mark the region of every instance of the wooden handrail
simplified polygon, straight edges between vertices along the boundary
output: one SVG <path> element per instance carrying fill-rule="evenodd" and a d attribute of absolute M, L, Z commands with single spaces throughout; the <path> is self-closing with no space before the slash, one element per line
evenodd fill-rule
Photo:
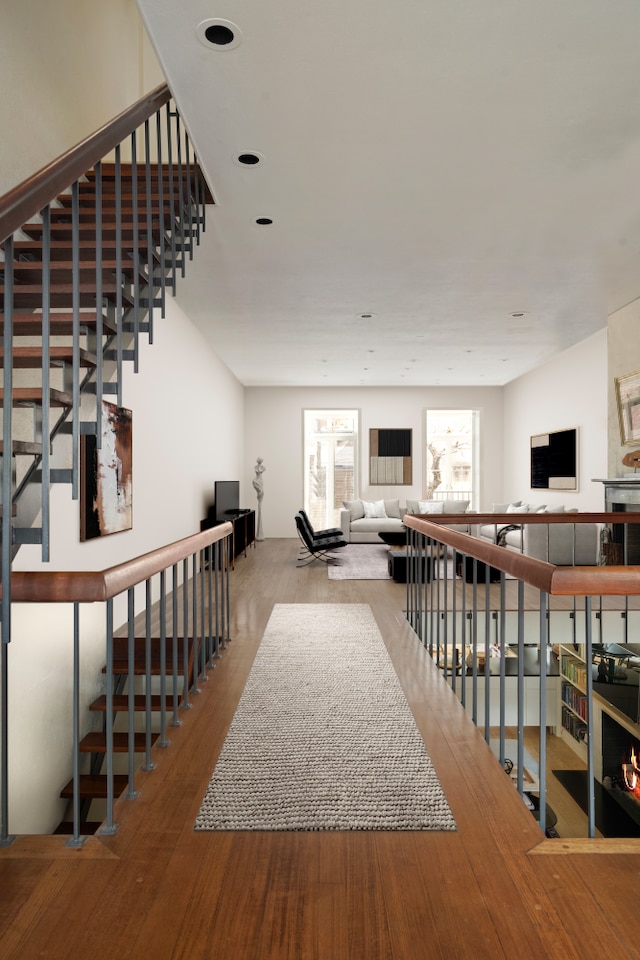
<path fill-rule="evenodd" d="M 429 520 L 415 515 L 405 515 L 403 521 L 406 526 L 506 573 L 548 594 L 561 596 L 640 595 L 640 566 L 558 566 L 524 555 L 451 528 L 448 524 L 510 524 L 515 520 L 519 523 L 618 523 L 623 522 L 640 523 L 640 513 L 617 513 L 545 514 L 461 514 L 429 515 Z"/>
<path fill-rule="evenodd" d="M 32 176 L 0 198 L 0 238 L 4 240 L 14 233 L 105 156 L 172 98 L 167 84 L 162 84 L 88 137 L 61 155 Z"/>
<path fill-rule="evenodd" d="M 46 571 L 28 572 L 13 572 L 11 579 L 12 602 L 36 603 L 81 602 L 85 603 L 103 602 L 142 582 L 231 534 L 233 530 L 233 524 L 226 522 L 102 571 L 50 572 Z"/>

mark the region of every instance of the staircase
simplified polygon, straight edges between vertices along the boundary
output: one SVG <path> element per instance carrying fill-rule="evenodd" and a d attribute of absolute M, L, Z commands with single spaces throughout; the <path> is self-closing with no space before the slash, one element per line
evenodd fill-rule
<path fill-rule="evenodd" d="M 165 85 L 115 120 L 109 135 L 123 140 L 108 143 L 102 131 L 56 162 L 58 167 L 76 170 L 68 186 L 46 195 L 48 168 L 1 200 L 0 229 L 4 228 L 0 280 L 0 315 L 3 427 L 0 447 L 2 498 L 0 521 L 2 532 L 2 674 L 7 675 L 7 645 L 11 637 L 11 562 L 22 544 L 41 544 L 43 561 L 49 561 L 49 498 L 52 483 L 70 483 L 74 500 L 80 496 L 80 436 L 101 436 L 101 400 L 107 397 L 122 407 L 122 373 L 127 362 L 137 371 L 142 338 L 152 343 L 155 314 L 163 315 L 167 290 L 173 294 L 205 226 L 205 205 L 213 201 Z M 83 821 L 93 800 L 108 796 L 103 769 L 108 724 L 124 714 L 127 728 L 132 732 L 136 714 L 145 714 L 145 732 L 115 733 L 113 750 L 128 753 L 130 743 L 150 761 L 149 748 L 162 734 L 151 732 L 150 717 L 171 710 L 177 723 L 178 700 L 186 698 L 195 676 L 191 638 L 183 651 L 163 649 L 169 642 L 152 639 L 147 649 L 145 641 L 135 640 L 133 674 L 128 681 L 129 653 L 127 641 L 115 641 L 111 682 L 113 718 L 107 719 L 107 697 L 98 698 L 90 709 L 103 717 L 103 731 L 90 734 L 80 742 L 80 753 L 89 754 L 89 772 L 78 777 L 80 796 L 74 796 L 73 779 L 60 795 L 82 805 Z M 133 692 L 134 674 L 158 675 L 169 662 L 173 671 L 173 693 L 168 696 Z M 126 756 L 129 773 L 113 776 L 115 795 L 132 786 L 133 758 Z M 79 174 L 79 156 L 95 155 L 104 142 L 104 159 L 97 157 Z M 3 696 L 1 724 L 7 730 L 7 696 Z M 6 740 L 2 742 L 2 773 L 6 773 Z M 16 226 L 17 212 L 26 211 L 27 220 Z M 137 157 L 139 140 L 144 142 L 144 159 Z M 176 675 L 181 674 L 184 686 L 179 692 Z M 3 793 L 3 819 L 6 825 L 6 797 Z M 156 138 L 150 141 L 154 115 Z M 62 174 L 56 171 L 52 181 L 59 183 Z M 121 158 L 124 147 L 129 158 L 125 163 Z"/>

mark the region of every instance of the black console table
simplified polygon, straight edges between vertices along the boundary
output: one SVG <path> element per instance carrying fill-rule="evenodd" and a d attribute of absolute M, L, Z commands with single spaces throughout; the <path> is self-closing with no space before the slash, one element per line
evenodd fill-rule
<path fill-rule="evenodd" d="M 247 549 L 252 544 L 255 548 L 256 538 L 256 513 L 254 509 L 241 510 L 229 516 L 228 520 L 233 526 L 231 558 L 231 567 L 235 567 L 235 559 L 242 554 L 246 557 Z M 226 521 L 217 520 L 209 516 L 201 522 L 201 530 L 208 529 Z"/>

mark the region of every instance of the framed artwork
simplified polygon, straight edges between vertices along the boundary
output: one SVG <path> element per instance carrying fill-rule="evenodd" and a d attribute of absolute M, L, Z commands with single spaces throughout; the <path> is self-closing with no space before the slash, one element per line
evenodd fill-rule
<path fill-rule="evenodd" d="M 84 541 L 132 529 L 132 415 L 130 411 L 102 400 L 101 445 L 99 449 L 95 435 L 81 435 L 80 486 L 80 540 Z"/>
<path fill-rule="evenodd" d="M 640 370 L 615 379 L 616 395 L 622 444 L 635 444 L 640 442 Z"/>
<path fill-rule="evenodd" d="M 530 440 L 531 464 L 531 488 L 551 490 L 577 490 L 577 429 L 570 429 L 532 436 Z"/>
<path fill-rule="evenodd" d="M 381 429 L 370 429 L 369 442 L 370 485 L 410 485 L 412 481 L 412 429 Z"/>

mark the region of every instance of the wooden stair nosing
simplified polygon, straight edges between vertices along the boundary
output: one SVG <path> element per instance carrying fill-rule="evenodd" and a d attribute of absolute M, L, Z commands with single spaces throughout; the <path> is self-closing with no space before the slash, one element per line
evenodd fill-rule
<path fill-rule="evenodd" d="M 12 352 L 13 367 L 20 369 L 41 369 L 43 352 L 42 347 L 34 347 L 14 346 Z M 50 346 L 50 358 L 52 366 L 64 363 L 73 364 L 73 347 L 55 346 Z M 97 357 L 83 349 L 79 349 L 79 366 L 87 368 L 97 366 Z M 4 348 L 0 346 L 0 368 L 4 368 Z"/>
<path fill-rule="evenodd" d="M 17 387 L 13 389 L 13 402 L 14 406 L 29 404 L 42 405 L 43 395 L 42 388 L 34 387 Z M 50 405 L 56 407 L 72 407 L 72 396 L 66 392 L 51 388 L 49 392 Z M 0 406 L 4 401 L 4 388 L 0 388 Z"/>
<path fill-rule="evenodd" d="M 13 329 L 14 337 L 27 336 L 40 336 L 42 332 L 42 313 L 16 311 L 13 315 Z M 50 329 L 51 335 L 62 336 L 72 336 L 74 319 L 72 311 L 50 312 Z M 97 322 L 96 314 L 94 310 L 92 313 L 80 313 L 80 327 L 95 329 Z M 116 324 L 114 320 L 103 314 L 102 319 L 104 336 L 116 333 Z M 0 311 L 0 335 L 4 332 L 3 315 Z"/>
<path fill-rule="evenodd" d="M 127 694 L 118 694 L 113 696 L 113 710 L 116 712 L 128 712 L 129 706 L 129 702 Z M 102 695 L 90 704 L 90 710 L 97 712 L 106 712 L 107 706 L 107 700 L 106 695 Z M 134 709 L 137 713 L 146 711 L 146 698 L 144 694 L 136 694 L 134 698 Z M 156 713 L 161 711 L 161 696 L 153 694 L 150 698 L 151 711 Z M 172 711 L 174 708 L 174 699 L 173 694 L 167 694 L 165 698 L 167 711 Z M 178 697 L 178 706 L 182 699 Z"/>
<path fill-rule="evenodd" d="M 80 740 L 79 748 L 81 752 L 102 753 L 106 753 L 106 734 L 101 732 L 94 732 L 86 735 Z M 114 752 L 123 753 L 129 753 L 129 740 L 128 733 L 124 732 L 118 732 L 113 734 L 113 748 Z M 146 734 L 143 732 L 137 732 L 134 736 L 134 752 L 139 753 L 145 752 L 146 748 Z M 155 743 L 159 736 L 159 733 L 151 733 L 151 744 Z"/>
<path fill-rule="evenodd" d="M 12 455 L 41 456 L 43 447 L 41 443 L 17 440 L 13 440 L 11 445 L 12 449 Z M 0 457 L 4 452 L 4 441 L 0 438 Z M 17 515 L 17 504 L 14 504 L 13 515 Z M 1 517 L 1 509 L 0 514 Z"/>
<path fill-rule="evenodd" d="M 81 774 L 79 778 L 79 796 L 83 798 L 100 799 L 108 797 L 107 780 L 107 776 L 102 774 L 93 775 L 89 774 Z M 118 774 L 113 777 L 114 784 L 113 785 L 114 797 L 118 797 L 128 788 L 128 776 L 125 774 Z M 72 799 L 74 796 L 74 782 L 72 778 L 60 791 L 60 797 L 64 799 Z"/>

